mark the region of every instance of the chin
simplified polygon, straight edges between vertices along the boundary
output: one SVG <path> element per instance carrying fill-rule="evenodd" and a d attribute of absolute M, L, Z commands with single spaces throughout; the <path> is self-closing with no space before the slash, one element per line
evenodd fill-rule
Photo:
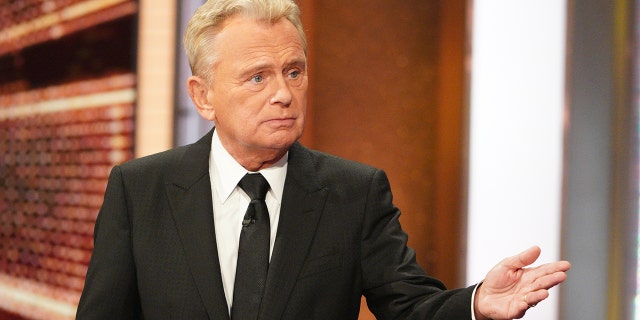
<path fill-rule="evenodd" d="M 302 134 L 290 134 L 292 133 L 282 136 L 274 137 L 276 138 L 270 141 L 272 142 L 268 144 L 274 149 L 287 149 L 297 141 L 301 135 Z"/>

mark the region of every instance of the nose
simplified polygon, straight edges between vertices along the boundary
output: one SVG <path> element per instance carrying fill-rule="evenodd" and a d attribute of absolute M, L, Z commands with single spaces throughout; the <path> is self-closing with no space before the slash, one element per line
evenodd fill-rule
<path fill-rule="evenodd" d="M 291 104 L 292 100 L 292 94 L 291 89 L 285 78 L 283 76 L 279 76 L 275 82 L 275 91 L 272 97 L 269 102 L 273 105 L 280 104 L 287 107 Z"/>

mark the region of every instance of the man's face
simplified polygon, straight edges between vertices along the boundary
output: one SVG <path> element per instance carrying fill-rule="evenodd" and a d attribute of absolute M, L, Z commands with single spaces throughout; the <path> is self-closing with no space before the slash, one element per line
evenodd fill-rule
<path fill-rule="evenodd" d="M 273 24 L 258 21 L 240 16 L 229 18 L 214 41 L 215 62 L 213 66 L 213 75 L 207 95 L 207 99 L 213 110 L 207 118 L 214 121 L 217 132 L 224 146 L 234 157 L 250 155 L 267 154 L 288 149 L 302 134 L 306 107 L 306 95 L 308 84 L 306 68 L 306 59 L 301 39 L 294 25 L 286 19 L 282 19 Z"/>

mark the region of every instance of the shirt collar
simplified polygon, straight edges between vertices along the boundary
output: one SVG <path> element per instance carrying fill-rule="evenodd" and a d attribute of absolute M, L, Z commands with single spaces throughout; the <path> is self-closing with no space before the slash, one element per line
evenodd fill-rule
<path fill-rule="evenodd" d="M 248 171 L 237 162 L 227 151 L 221 144 L 217 131 L 214 130 L 212 142 L 209 167 L 211 173 L 215 179 L 213 179 L 214 185 L 222 203 L 226 201 L 232 193 L 241 179 Z M 281 203 L 288 163 L 288 151 L 281 159 L 272 166 L 259 171 L 265 178 L 268 182 L 270 186 L 269 192 L 277 199 L 278 203 Z"/>

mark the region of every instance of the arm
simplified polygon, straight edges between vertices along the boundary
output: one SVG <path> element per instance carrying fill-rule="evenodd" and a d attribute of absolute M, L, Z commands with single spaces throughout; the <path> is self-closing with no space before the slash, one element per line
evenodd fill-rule
<path fill-rule="evenodd" d="M 527 310 L 548 296 L 548 289 L 564 281 L 570 264 L 565 261 L 551 263 L 532 268 L 524 268 L 537 260 L 541 249 L 534 247 L 518 255 L 504 259 L 489 272 L 482 284 L 478 286 L 472 303 L 473 287 L 462 289 L 448 290 L 436 279 L 426 276 L 415 260 L 415 252 L 406 246 L 407 236 L 402 230 L 398 221 L 400 211 L 393 206 L 390 188 L 385 174 L 379 170 L 375 172 L 369 192 L 363 226 L 362 257 L 364 288 L 369 307 L 378 318 L 427 319 L 472 319 L 472 306 L 475 320 L 521 318 Z"/>
<path fill-rule="evenodd" d="M 433 319 L 448 320 L 471 319 L 471 298 L 474 287 L 452 290 L 447 290 L 441 282 L 426 275 L 415 259 L 415 252 L 407 246 L 407 236 L 402 229 L 398 220 L 400 212 L 392 203 L 392 196 L 386 175 L 381 171 L 376 171 L 373 175 L 368 192 L 366 209 L 363 219 L 362 254 L 363 284 L 368 306 L 378 319 Z"/>
<path fill-rule="evenodd" d="M 94 231 L 94 247 L 77 313 L 77 319 L 133 319 L 138 317 L 140 307 L 136 282 L 135 267 L 131 245 L 131 230 L 122 175 L 120 168 L 116 166 L 111 172 L 105 195 L 104 201 L 99 213 Z"/>

